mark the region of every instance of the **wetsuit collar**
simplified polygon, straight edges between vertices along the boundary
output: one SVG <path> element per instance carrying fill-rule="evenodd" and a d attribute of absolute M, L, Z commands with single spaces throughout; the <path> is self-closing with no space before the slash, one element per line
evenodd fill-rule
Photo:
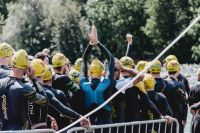
<path fill-rule="evenodd" d="M 52 88 L 52 87 L 47 85 L 43 85 L 43 87 L 48 89 L 51 90 Z"/>

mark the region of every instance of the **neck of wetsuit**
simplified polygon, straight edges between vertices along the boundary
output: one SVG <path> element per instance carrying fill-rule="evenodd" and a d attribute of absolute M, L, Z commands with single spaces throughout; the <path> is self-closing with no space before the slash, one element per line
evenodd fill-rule
<path fill-rule="evenodd" d="M 100 82 L 100 79 L 96 78 L 94 78 L 91 80 L 92 88 L 95 89 L 96 89 L 96 88 Z"/>

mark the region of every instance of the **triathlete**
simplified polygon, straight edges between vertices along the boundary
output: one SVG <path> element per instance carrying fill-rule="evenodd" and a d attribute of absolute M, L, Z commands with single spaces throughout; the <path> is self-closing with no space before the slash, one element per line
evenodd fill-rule
<path fill-rule="evenodd" d="M 112 92 L 113 77 L 114 71 L 114 59 L 112 55 L 99 41 L 97 35 L 96 27 L 92 25 L 92 29 L 90 34 L 89 35 L 90 42 L 85 51 L 83 55 L 82 68 L 81 67 L 80 80 L 80 87 L 84 94 L 84 105 L 87 113 L 88 112 L 92 110 L 101 104 L 107 99 L 111 96 Z M 111 118 L 111 106 L 108 104 L 101 109 L 92 115 L 91 114 L 90 119 L 92 124 L 107 124 L 112 123 Z M 98 46 L 103 54 L 105 55 L 108 60 L 108 68 L 105 77 L 102 78 L 102 73 L 104 69 L 103 65 L 99 60 L 95 59 L 92 61 L 89 67 L 89 73 L 90 77 L 88 77 L 88 64 L 87 66 L 88 61 L 88 57 L 90 54 L 92 47 L 93 46 Z"/>
<path fill-rule="evenodd" d="M 24 73 L 27 73 L 30 77 L 33 75 L 33 71 L 31 67 L 28 68 L 28 56 L 27 54 L 24 50 L 20 50 L 16 52 L 12 58 L 11 63 L 12 68 L 11 75 L 8 77 L 0 80 L 0 94 L 1 98 L 0 103 L 1 101 L 0 108 L 0 112 L 2 120 L 3 120 L 1 130 L 20 130 L 24 129 L 25 126 L 28 119 L 27 112 L 26 114 L 27 108 L 27 101 L 31 101 L 36 104 L 42 106 L 46 104 L 47 104 L 47 99 L 44 97 L 36 93 L 36 92 L 32 87 L 22 83 L 22 79 L 24 75 Z"/>

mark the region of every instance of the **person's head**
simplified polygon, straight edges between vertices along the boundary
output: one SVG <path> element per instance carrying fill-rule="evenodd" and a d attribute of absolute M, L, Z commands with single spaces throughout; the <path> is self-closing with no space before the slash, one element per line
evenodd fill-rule
<path fill-rule="evenodd" d="M 41 59 L 34 59 L 30 64 L 34 70 L 35 71 L 35 75 L 37 79 L 40 83 L 43 83 L 43 78 L 45 71 L 45 67 L 46 67 L 44 63 Z"/>
<path fill-rule="evenodd" d="M 79 73 L 80 71 L 82 60 L 82 58 L 79 58 L 75 61 L 74 65 L 74 67 Z"/>
<path fill-rule="evenodd" d="M 139 61 L 136 66 L 136 70 L 140 71 L 144 70 L 145 67 L 147 63 L 147 61 Z"/>
<path fill-rule="evenodd" d="M 166 66 L 166 70 L 168 71 L 169 76 L 172 75 L 170 76 L 175 76 L 177 79 L 178 74 L 179 76 L 180 69 L 180 65 L 178 61 L 176 60 L 172 60 L 168 62 Z"/>
<path fill-rule="evenodd" d="M 14 55 L 14 50 L 9 44 L 5 43 L 0 43 L 0 64 L 3 65 L 11 65 L 11 60 L 13 53 Z"/>
<path fill-rule="evenodd" d="M 71 69 L 69 72 L 69 78 L 76 83 L 79 84 L 79 79 L 80 73 L 75 69 Z"/>
<path fill-rule="evenodd" d="M 178 61 L 177 57 L 174 55 L 168 55 L 164 60 L 164 61 L 165 64 L 166 66 L 169 61 L 174 60 Z"/>
<path fill-rule="evenodd" d="M 122 66 L 133 69 L 135 65 L 133 59 L 127 56 L 122 57 L 120 60 L 119 60 L 122 65 Z M 124 72 L 120 73 L 123 75 L 121 76 L 129 76 L 129 73 Z"/>
<path fill-rule="evenodd" d="M 22 78 L 25 72 L 28 67 L 28 55 L 25 50 L 21 50 L 23 49 L 19 50 L 13 54 L 15 55 L 12 56 L 11 63 L 12 69 L 14 73 L 12 73 L 16 76 L 14 77 Z"/>
<path fill-rule="evenodd" d="M 38 52 L 35 56 L 35 58 L 40 59 L 47 65 L 49 64 L 49 56 L 45 53 L 42 52 Z"/>
<path fill-rule="evenodd" d="M 47 67 L 46 65 L 44 74 L 43 79 L 43 83 L 44 85 L 48 85 L 51 86 L 52 84 L 52 78 L 53 76 L 51 68 L 48 66 Z"/>
<path fill-rule="evenodd" d="M 148 91 L 149 90 L 153 90 L 155 88 L 155 84 L 156 82 L 153 76 L 149 74 L 145 74 L 143 81 L 145 90 Z"/>
<path fill-rule="evenodd" d="M 96 78 L 100 79 L 102 75 L 103 69 L 104 71 L 104 67 L 103 63 L 96 59 L 94 59 L 91 63 L 89 67 L 89 73 L 91 77 L 92 78 Z"/>
<path fill-rule="evenodd" d="M 160 61 L 158 60 L 156 60 L 151 66 L 149 70 L 151 74 L 155 75 L 157 74 L 161 75 L 160 74 L 162 68 L 162 65 Z"/>
<path fill-rule="evenodd" d="M 66 71 L 68 71 L 70 67 L 70 62 L 66 56 L 65 55 L 61 53 L 58 53 L 54 55 L 52 59 L 52 64 L 55 72 L 58 73 L 62 74 L 66 74 Z"/>

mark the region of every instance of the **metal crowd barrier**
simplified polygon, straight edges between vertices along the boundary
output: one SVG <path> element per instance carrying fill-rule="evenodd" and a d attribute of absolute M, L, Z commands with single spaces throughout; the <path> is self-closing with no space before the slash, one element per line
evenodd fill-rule
<path fill-rule="evenodd" d="M 179 124 L 177 120 L 175 119 L 173 119 L 173 123 L 171 125 L 167 124 L 167 120 L 163 119 L 159 119 L 157 120 L 139 121 L 123 123 L 119 123 L 102 125 L 95 125 L 90 127 L 92 128 L 87 129 L 80 127 L 76 127 L 72 128 L 65 132 L 62 133 L 178 133 L 179 131 Z"/>
<path fill-rule="evenodd" d="M 0 133 L 55 133 L 55 131 L 51 129 L 36 129 L 32 130 L 22 130 L 16 131 L 18 130 L 12 131 L 0 131 Z"/>

